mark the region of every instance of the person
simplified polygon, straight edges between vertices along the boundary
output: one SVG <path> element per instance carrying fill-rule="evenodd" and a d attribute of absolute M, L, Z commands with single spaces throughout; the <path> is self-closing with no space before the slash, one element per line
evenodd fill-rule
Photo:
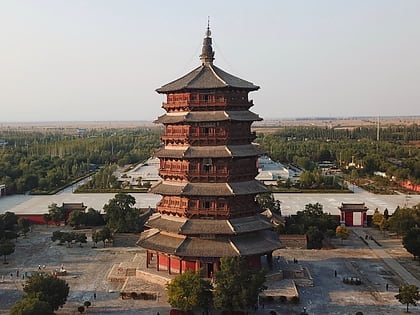
<path fill-rule="evenodd" d="M 388 282 L 386 285 L 386 291 L 388 291 L 389 287 Z"/>
<path fill-rule="evenodd" d="M 96 293 L 95 291 L 93 296 L 96 301 Z"/>
<path fill-rule="evenodd" d="M 337 276 L 337 271 L 335 269 L 334 274 L 336 278 Z"/>

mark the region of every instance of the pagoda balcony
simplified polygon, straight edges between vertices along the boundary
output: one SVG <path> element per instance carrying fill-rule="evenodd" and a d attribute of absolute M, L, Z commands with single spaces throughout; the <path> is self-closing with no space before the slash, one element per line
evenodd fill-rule
<path fill-rule="evenodd" d="M 173 177 L 186 178 L 187 174 L 187 170 L 183 170 L 167 168 L 161 168 L 159 171 L 159 176 L 163 177 L 161 178 L 168 177 Z"/>
<path fill-rule="evenodd" d="M 167 215 L 172 215 L 185 216 L 187 211 L 187 209 L 185 208 L 181 208 L 173 207 L 165 205 L 166 206 L 158 205 L 157 204 L 156 210 L 160 213 L 169 214 Z"/>
<path fill-rule="evenodd" d="M 190 218 L 201 218 L 208 217 L 220 219 L 225 219 L 229 217 L 229 210 L 225 208 L 218 208 L 212 207 L 210 208 L 191 208 L 186 211 L 186 216 Z"/>
<path fill-rule="evenodd" d="M 253 106 L 253 100 L 245 101 L 247 100 L 229 100 L 223 99 L 225 100 L 215 100 L 217 101 L 209 100 L 201 100 L 197 101 L 187 100 L 176 101 L 162 102 L 162 108 L 163 108 L 169 111 L 172 109 L 178 109 L 182 108 L 183 109 L 201 110 L 214 109 L 221 109 L 229 107 L 234 108 L 243 108 L 247 109 Z"/>
<path fill-rule="evenodd" d="M 186 139 L 186 134 L 184 133 L 166 133 L 161 136 L 161 140 L 164 141 L 185 141 Z"/>

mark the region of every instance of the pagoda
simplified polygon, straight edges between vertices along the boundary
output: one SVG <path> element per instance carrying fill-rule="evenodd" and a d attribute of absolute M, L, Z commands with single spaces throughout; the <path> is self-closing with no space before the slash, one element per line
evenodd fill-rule
<path fill-rule="evenodd" d="M 182 77 L 158 88 L 156 92 L 167 95 L 162 107 L 167 112 L 154 122 L 164 124 L 164 132 L 161 138 L 163 145 L 155 154 L 160 160 L 159 174 L 163 180 L 150 190 L 154 193 L 159 194 L 163 197 L 156 207 L 156 213 L 150 217 L 146 225 L 149 229 L 142 233 L 137 244 L 147 250 L 146 268 L 154 268 L 170 273 L 181 273 L 188 269 L 201 270 L 203 277 L 211 277 L 220 267 L 220 258 L 228 256 L 243 256 L 251 270 L 261 268 L 263 255 L 271 266 L 273 250 L 280 248 L 280 242 L 270 222 L 260 213 L 261 209 L 255 199 L 257 194 L 269 192 L 267 188 L 254 178 L 257 174 L 257 159 L 262 153 L 252 142 L 256 137 L 256 133 L 251 131 L 251 124 L 262 119 L 248 109 L 254 105 L 248 98 L 248 93 L 260 89 L 256 85 L 227 73 L 213 64 L 214 58 L 210 29 L 208 25 L 200 57 L 201 65 Z"/>

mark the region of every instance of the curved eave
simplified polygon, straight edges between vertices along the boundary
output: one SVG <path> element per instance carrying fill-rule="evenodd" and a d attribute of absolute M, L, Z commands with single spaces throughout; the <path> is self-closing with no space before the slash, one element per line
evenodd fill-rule
<path fill-rule="evenodd" d="M 263 151 L 251 144 L 244 145 L 238 145 L 216 146 L 199 146 L 177 147 L 172 147 L 168 146 L 160 149 L 156 151 L 154 155 L 159 158 L 220 158 L 239 157 L 243 157 L 258 156 L 263 154 Z"/>
<path fill-rule="evenodd" d="M 168 113 L 161 116 L 153 122 L 156 123 L 166 124 L 185 123 L 213 122 L 226 121 L 260 121 L 263 119 L 258 115 L 250 111 L 204 111 L 200 112 L 194 112 L 172 113 Z"/>
<path fill-rule="evenodd" d="M 166 182 L 164 181 L 159 183 L 150 189 L 151 194 L 152 193 L 163 195 L 184 196 L 228 196 L 243 195 L 265 193 L 269 192 L 268 188 L 263 184 L 255 179 L 250 181 L 241 182 L 223 183 L 180 183 Z"/>
<path fill-rule="evenodd" d="M 153 250 L 182 257 L 216 257 L 239 256 L 262 255 L 273 251 L 282 247 L 279 239 L 275 232 L 269 231 L 263 231 L 261 232 L 244 235 L 211 239 L 202 239 L 195 237 L 191 237 L 181 238 L 173 235 L 157 233 L 150 236 L 141 234 L 140 239 L 137 243 L 137 245 L 147 249 Z"/>
<path fill-rule="evenodd" d="M 151 228 L 184 235 L 197 235 L 204 234 L 227 235 L 233 235 L 266 230 L 271 230 L 273 226 L 265 216 L 259 214 L 254 216 L 249 217 L 221 220 L 195 219 L 182 218 L 156 213 L 145 223 L 145 226 Z"/>
<path fill-rule="evenodd" d="M 257 89 L 261 88 L 248 81 L 241 79 L 226 72 L 210 63 L 204 64 L 196 68 L 182 77 L 162 86 L 156 90 L 156 92 L 166 94 L 177 92 L 192 90 L 224 89 L 241 89 L 251 91 L 259 90 Z"/>

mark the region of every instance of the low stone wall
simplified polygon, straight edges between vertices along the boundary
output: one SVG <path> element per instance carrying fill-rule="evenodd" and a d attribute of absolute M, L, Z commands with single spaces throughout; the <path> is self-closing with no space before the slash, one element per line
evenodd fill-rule
<path fill-rule="evenodd" d="M 281 244 L 287 248 L 307 249 L 307 242 L 306 235 L 286 234 L 282 234 L 278 237 L 280 237 Z"/>

